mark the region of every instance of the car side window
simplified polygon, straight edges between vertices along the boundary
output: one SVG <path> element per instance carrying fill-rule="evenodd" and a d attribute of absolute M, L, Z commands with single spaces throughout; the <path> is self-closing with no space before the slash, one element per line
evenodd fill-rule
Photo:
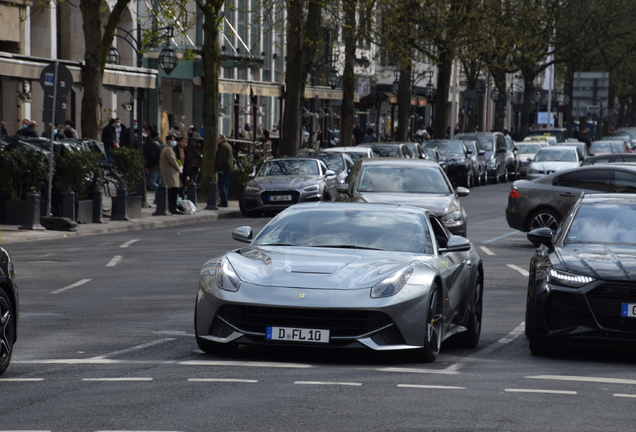
<path fill-rule="evenodd" d="M 439 248 L 443 248 L 447 247 L 447 242 L 450 237 L 450 233 L 448 231 L 435 216 L 430 216 L 430 221 L 438 247 Z"/>
<path fill-rule="evenodd" d="M 609 170 L 600 169 L 596 170 L 587 170 L 576 172 L 574 188 L 575 187 L 579 189 L 584 189 L 605 192 L 609 192 Z"/>
<path fill-rule="evenodd" d="M 568 187 L 573 187 L 574 183 L 575 171 L 565 173 L 559 176 L 556 176 L 553 181 L 553 185 L 555 186 Z"/>
<path fill-rule="evenodd" d="M 618 171 L 614 171 L 614 193 L 636 193 L 636 175 L 631 172 Z"/>

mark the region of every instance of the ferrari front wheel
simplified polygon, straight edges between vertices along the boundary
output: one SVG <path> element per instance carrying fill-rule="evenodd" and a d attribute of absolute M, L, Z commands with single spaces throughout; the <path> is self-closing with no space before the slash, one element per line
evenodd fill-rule
<path fill-rule="evenodd" d="M 442 341 L 443 321 L 443 305 L 441 299 L 441 294 L 439 289 L 436 284 L 432 284 L 430 290 L 428 308 L 427 320 L 425 324 L 425 331 L 423 347 L 417 350 L 416 359 L 421 362 L 431 363 L 435 361 L 440 351 Z"/>

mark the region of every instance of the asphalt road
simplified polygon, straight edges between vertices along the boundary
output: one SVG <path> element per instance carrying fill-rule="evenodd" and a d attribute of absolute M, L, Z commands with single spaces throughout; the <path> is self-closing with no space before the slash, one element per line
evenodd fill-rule
<path fill-rule="evenodd" d="M 484 319 L 481 343 L 475 350 L 461 348 L 448 341 L 434 364 L 418 364 L 402 353 L 242 347 L 232 356 L 221 357 L 204 354 L 197 348 L 193 333 L 193 316 L 198 270 L 204 261 L 239 245 L 229 235 L 234 227 L 248 224 L 258 231 L 269 219 L 238 219 L 161 229 L 13 244 L 10 249 L 16 264 L 21 295 L 21 322 L 13 362 L 0 381 L 0 431 L 293 431 L 631 431 L 636 397 L 635 351 L 616 347 L 568 346 L 566 353 L 553 357 L 532 356 L 523 332 L 527 267 L 534 248 L 523 235 L 508 228 L 504 214 L 510 183 L 476 188 L 462 200 L 470 216 L 468 234 L 485 261 Z"/>

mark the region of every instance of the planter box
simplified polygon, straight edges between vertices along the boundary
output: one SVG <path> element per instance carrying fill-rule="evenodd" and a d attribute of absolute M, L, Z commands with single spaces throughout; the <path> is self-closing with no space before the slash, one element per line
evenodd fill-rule
<path fill-rule="evenodd" d="M 76 202 L 76 222 L 83 224 L 87 224 L 92 223 L 93 219 L 93 200 L 82 200 Z"/>
<path fill-rule="evenodd" d="M 4 205 L 5 211 L 4 224 L 9 225 L 23 225 L 27 206 L 27 200 L 6 200 Z M 45 218 L 47 207 L 47 201 L 40 201 L 39 205 L 40 207 L 40 216 Z"/>

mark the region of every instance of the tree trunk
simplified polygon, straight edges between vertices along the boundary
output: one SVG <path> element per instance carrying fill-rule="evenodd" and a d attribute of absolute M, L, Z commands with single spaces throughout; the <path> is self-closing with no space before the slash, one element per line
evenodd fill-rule
<path fill-rule="evenodd" d="M 218 79 L 220 75 L 222 58 L 218 40 L 219 12 L 223 5 L 222 1 L 206 3 L 205 7 L 199 6 L 203 13 L 204 17 L 203 29 L 205 36 L 201 53 L 204 77 L 203 103 L 202 107 L 204 134 L 202 153 L 203 157 L 201 164 L 201 181 L 199 193 L 199 198 L 203 201 L 207 200 L 208 188 L 211 180 L 215 179 L 215 163 L 217 148 L 216 138 L 218 131 L 218 119 L 217 115 L 218 105 Z"/>
<path fill-rule="evenodd" d="M 437 98 L 436 97 L 434 136 L 435 139 L 446 139 L 446 134 L 448 105 L 449 90 L 452 70 L 453 56 L 451 51 L 441 46 L 439 48 L 440 56 L 439 54 L 440 63 L 438 67 Z"/>
<path fill-rule="evenodd" d="M 103 109 L 102 92 L 103 77 L 107 55 L 114 38 L 116 27 L 131 0 L 118 0 L 109 16 L 106 26 L 103 26 L 101 19 L 102 5 L 102 0 L 80 0 L 80 8 L 83 21 L 82 25 L 85 45 L 84 66 L 82 70 L 82 78 L 84 89 L 82 100 L 82 108 L 81 119 L 82 137 L 99 140 L 101 136 L 101 118 Z"/>
<path fill-rule="evenodd" d="M 343 97 L 341 109 L 340 138 L 339 146 L 352 146 L 353 123 L 355 111 L 354 107 L 355 77 L 354 73 L 356 44 L 357 37 L 356 16 L 357 0 L 344 0 L 343 5 L 345 12 L 345 62 L 343 74 Z"/>
<path fill-rule="evenodd" d="M 529 68 L 524 68 L 522 72 L 524 83 L 524 96 L 521 114 L 520 129 L 520 139 L 523 140 L 527 136 L 529 129 L 529 125 L 532 100 L 534 92 L 534 80 L 536 76 L 535 71 Z"/>
<path fill-rule="evenodd" d="M 307 4 L 306 0 L 288 0 L 287 43 L 286 88 L 284 98 L 285 107 L 283 115 L 282 136 L 280 152 L 281 156 L 291 156 L 297 153 L 301 139 L 300 130 L 301 126 L 302 104 L 307 77 L 317 46 L 316 39 L 320 37 L 321 15 L 321 5 L 313 1 L 308 4 L 306 18 L 304 11 Z"/>
<path fill-rule="evenodd" d="M 408 141 L 409 136 L 408 129 L 410 123 L 411 99 L 411 82 L 412 66 L 409 64 L 405 69 L 401 70 L 399 82 L 398 99 L 398 127 L 395 139 L 396 141 L 403 142 Z"/>

